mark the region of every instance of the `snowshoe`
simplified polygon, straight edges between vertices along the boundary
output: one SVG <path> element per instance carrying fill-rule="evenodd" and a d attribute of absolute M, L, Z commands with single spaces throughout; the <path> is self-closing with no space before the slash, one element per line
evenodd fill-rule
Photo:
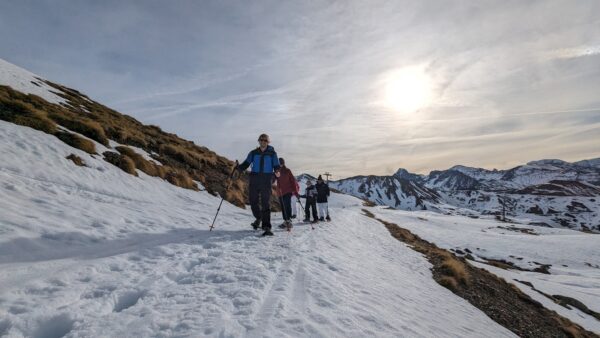
<path fill-rule="evenodd" d="M 286 228 L 288 232 L 290 232 L 293 226 L 291 221 L 287 221 L 286 224 Z"/>
<path fill-rule="evenodd" d="M 287 227 L 287 223 L 285 222 L 281 224 L 277 227 L 281 229 L 286 229 Z"/>

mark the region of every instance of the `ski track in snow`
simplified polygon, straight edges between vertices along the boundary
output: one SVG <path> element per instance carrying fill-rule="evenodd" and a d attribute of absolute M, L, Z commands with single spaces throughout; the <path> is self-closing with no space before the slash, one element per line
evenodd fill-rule
<path fill-rule="evenodd" d="M 314 230 L 307 224 L 297 224 L 291 233 L 278 230 L 273 238 L 261 238 L 250 227 L 251 213 L 224 202 L 214 232 L 207 231 L 220 199 L 206 193 L 185 190 L 141 173 L 139 178 L 129 175 L 98 158 L 67 146 L 54 137 L 31 129 L 0 121 L 0 194 L 0 272 L 0 336 L 19 337 L 361 337 L 369 336 L 400 337 L 460 336 L 465 337 L 509 337 L 514 335 L 488 318 L 484 314 L 433 281 L 429 264 L 422 256 L 391 237 L 381 223 L 361 215 L 362 202 L 350 196 L 333 194 L 330 208 L 334 221 L 318 224 Z M 87 167 L 77 167 L 64 157 L 73 152 L 85 160 Z M 281 218 L 275 213 L 274 224 Z"/>

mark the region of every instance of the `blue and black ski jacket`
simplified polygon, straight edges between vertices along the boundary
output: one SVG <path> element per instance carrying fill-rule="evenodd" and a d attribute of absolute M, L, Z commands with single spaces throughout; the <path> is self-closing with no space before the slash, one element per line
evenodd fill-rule
<path fill-rule="evenodd" d="M 274 171 L 279 170 L 280 166 L 279 159 L 277 154 L 272 146 L 268 146 L 264 152 L 258 147 L 250 152 L 247 157 L 245 161 L 239 165 L 238 169 L 241 171 L 245 170 L 251 165 L 251 174 L 257 174 L 261 173 L 266 174 L 272 174 Z"/>

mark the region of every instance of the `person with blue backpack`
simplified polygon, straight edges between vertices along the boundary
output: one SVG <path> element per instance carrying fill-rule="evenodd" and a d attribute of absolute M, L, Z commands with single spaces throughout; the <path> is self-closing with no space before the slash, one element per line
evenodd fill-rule
<path fill-rule="evenodd" d="M 267 134 L 261 134 L 258 139 L 259 147 L 255 148 L 254 150 L 250 151 L 245 161 L 238 165 L 237 169 L 242 172 L 251 166 L 251 171 L 249 177 L 249 198 L 252 212 L 255 220 L 252 224 L 254 229 L 258 229 L 262 222 L 263 236 L 274 236 L 271 230 L 270 213 L 270 202 L 272 191 L 273 175 L 279 172 L 280 168 L 279 158 L 273 147 L 269 145 L 270 139 Z"/>

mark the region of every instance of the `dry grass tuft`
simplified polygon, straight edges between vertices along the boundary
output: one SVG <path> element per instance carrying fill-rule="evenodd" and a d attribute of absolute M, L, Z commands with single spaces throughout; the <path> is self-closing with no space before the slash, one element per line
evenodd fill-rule
<path fill-rule="evenodd" d="M 453 257 L 447 257 L 443 262 L 441 266 L 441 272 L 448 276 L 454 277 L 458 281 L 468 286 L 469 282 L 469 275 L 466 270 L 465 263 L 462 262 Z"/>
<path fill-rule="evenodd" d="M 84 161 L 78 156 L 74 154 L 70 154 L 65 158 L 71 160 L 73 163 L 79 166 L 86 166 Z"/>
<path fill-rule="evenodd" d="M 150 176 L 165 178 L 167 169 L 150 161 L 145 159 L 142 155 L 137 153 L 132 149 L 128 147 L 124 146 L 117 146 L 115 149 L 120 153 L 127 156 L 133 160 L 135 167 Z"/>
<path fill-rule="evenodd" d="M 136 169 L 135 164 L 132 159 L 125 155 L 122 155 L 121 160 L 120 166 L 119 167 L 124 171 L 135 176 L 138 176 Z"/>
<path fill-rule="evenodd" d="M 363 199 L 363 206 L 370 207 L 374 207 L 377 205 L 374 202 L 370 201 L 365 199 L 364 201 Z"/>
<path fill-rule="evenodd" d="M 65 143 L 73 147 L 84 151 L 90 154 L 96 154 L 95 144 L 91 141 L 80 136 L 79 135 L 64 131 L 59 131 L 55 133 L 55 136 Z"/>
<path fill-rule="evenodd" d="M 62 114 L 54 112 L 49 115 L 56 122 L 66 128 L 72 131 L 77 132 L 106 146 L 110 145 L 106 136 L 104 131 L 99 123 L 91 120 L 72 116 L 70 116 L 67 114 Z"/>
<path fill-rule="evenodd" d="M 195 169 L 202 169 L 203 165 L 206 164 L 205 159 L 190 151 L 181 146 L 180 146 L 170 144 L 166 145 L 161 145 L 160 150 L 161 155 L 165 155 L 185 164 L 190 168 Z"/>
<path fill-rule="evenodd" d="M 194 190 L 199 190 L 197 185 L 189 175 L 186 171 L 171 168 L 171 171 L 167 172 L 165 178 L 168 181 L 172 184 L 184 188 Z"/>
<path fill-rule="evenodd" d="M 29 127 L 49 134 L 53 134 L 56 132 L 57 128 L 56 124 L 48 118 L 45 112 L 37 109 L 29 103 L 17 100 L 10 96 L 6 90 L 10 90 L 10 87 L 0 86 L 3 91 L 0 91 L 0 119 L 20 125 Z"/>
<path fill-rule="evenodd" d="M 442 276 L 437 282 L 441 285 L 451 290 L 452 291 L 454 291 L 458 289 L 458 283 L 454 277 L 446 276 Z"/>
<path fill-rule="evenodd" d="M 104 160 L 118 167 L 124 171 L 134 176 L 138 176 L 135 165 L 132 159 L 125 155 L 122 155 L 118 153 L 108 151 L 103 153 Z"/>

